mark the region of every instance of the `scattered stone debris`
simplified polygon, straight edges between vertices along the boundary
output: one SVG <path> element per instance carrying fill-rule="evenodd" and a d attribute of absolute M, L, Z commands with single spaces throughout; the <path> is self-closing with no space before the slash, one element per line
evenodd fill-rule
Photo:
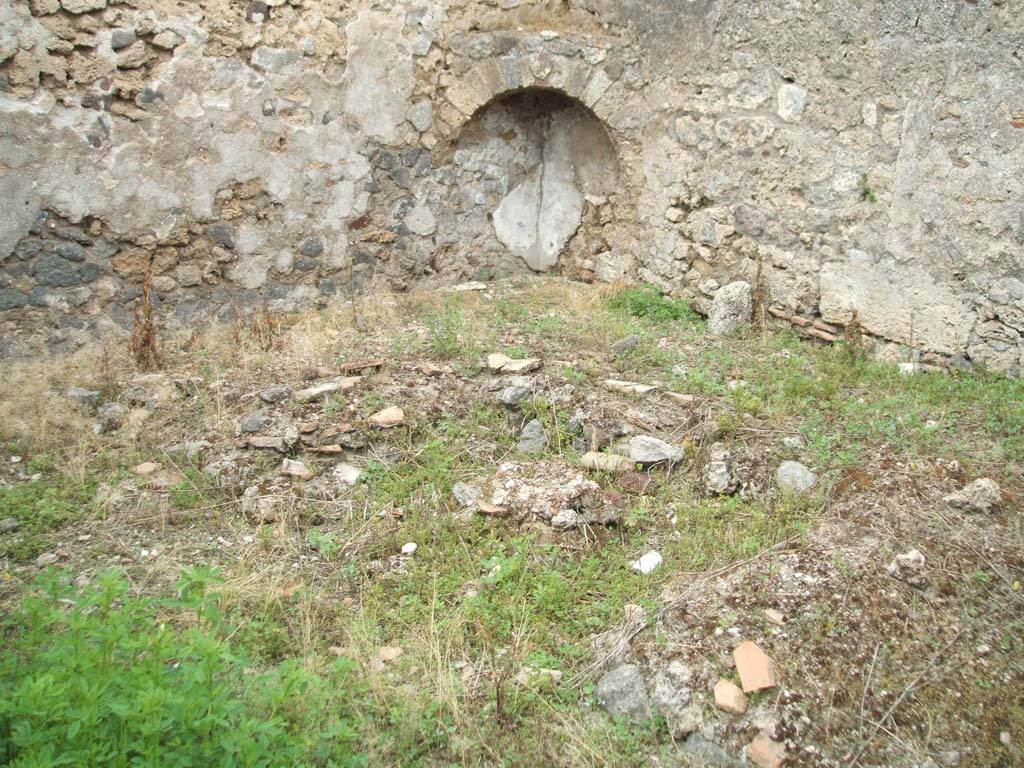
<path fill-rule="evenodd" d="M 42 568 L 57 563 L 59 559 L 58 555 L 54 553 L 44 553 L 37 556 L 35 563 L 37 567 Z"/>
<path fill-rule="evenodd" d="M 274 404 L 282 402 L 288 399 L 292 395 L 292 391 L 291 387 L 280 385 L 266 388 L 260 391 L 258 395 L 261 400 L 268 404 Z"/>
<path fill-rule="evenodd" d="M 361 469 L 350 464 L 344 463 L 340 463 L 335 465 L 332 471 L 333 478 L 340 484 L 347 486 L 355 486 L 359 481 L 363 474 Z"/>
<path fill-rule="evenodd" d="M 308 388 L 297 391 L 293 394 L 293 399 L 300 403 L 310 403 L 319 400 L 328 395 L 351 390 L 363 379 L 359 376 L 347 377 L 326 381 Z"/>
<path fill-rule="evenodd" d="M 0 521 L 0 534 L 17 532 L 20 528 L 20 522 L 15 518 L 6 518 Z"/>
<path fill-rule="evenodd" d="M 730 469 L 731 455 L 727 447 L 722 443 L 715 443 L 710 446 L 708 461 L 705 471 L 705 490 L 712 495 L 724 495 L 732 493 L 737 489 L 738 483 L 733 477 Z"/>
<path fill-rule="evenodd" d="M 580 465 L 589 470 L 620 474 L 630 472 L 635 468 L 636 462 L 625 456 L 614 454 L 589 451 L 580 458 Z"/>
<path fill-rule="evenodd" d="M 492 373 L 513 374 L 511 375 L 523 374 L 538 370 L 542 365 L 542 360 L 539 358 L 533 358 L 513 359 L 501 353 L 490 353 L 486 359 L 486 363 L 488 370 Z"/>
<path fill-rule="evenodd" d="M 486 283 L 474 281 L 456 284 L 450 289 L 454 292 L 466 292 L 483 291 L 487 289 Z"/>
<path fill-rule="evenodd" d="M 560 684 L 563 676 L 562 671 L 553 669 L 543 668 L 538 668 L 530 666 L 523 666 L 519 671 L 516 677 L 516 681 L 521 685 L 527 686 L 536 689 L 547 689 L 552 688 Z"/>
<path fill-rule="evenodd" d="M 267 493 L 259 486 L 251 486 L 245 489 L 240 499 L 240 504 L 242 515 L 256 523 L 268 523 L 276 521 L 278 500 Z"/>
<path fill-rule="evenodd" d="M 609 379 L 602 382 L 604 387 L 612 391 L 641 396 L 647 395 L 657 390 L 657 386 L 621 380 Z"/>
<path fill-rule="evenodd" d="M 765 618 L 771 623 L 777 626 L 783 626 L 785 622 L 785 618 L 784 614 L 777 610 L 773 609 L 765 609 L 764 614 Z"/>
<path fill-rule="evenodd" d="M 925 556 L 917 549 L 913 549 L 905 553 L 897 555 L 887 568 L 887 572 L 895 578 L 917 589 L 925 589 L 929 583 L 925 572 L 926 560 Z"/>
<path fill-rule="evenodd" d="M 683 457 L 683 450 L 658 438 L 642 435 L 637 435 L 630 440 L 628 446 L 628 455 L 632 461 L 645 465 L 653 465 L 667 462 L 672 463 L 681 461 Z"/>
<path fill-rule="evenodd" d="M 634 350 L 640 346 L 643 341 L 641 336 L 633 334 L 625 337 L 613 343 L 611 349 L 614 356 L 618 357 Z"/>
<path fill-rule="evenodd" d="M 631 567 L 643 575 L 648 575 L 652 573 L 662 564 L 663 560 L 662 555 L 658 552 L 653 550 L 646 553 L 637 560 L 631 563 Z"/>
<path fill-rule="evenodd" d="M 258 436 L 250 437 L 246 442 L 247 446 L 252 449 L 265 450 L 274 450 L 281 453 L 286 453 L 291 450 L 299 443 L 300 437 L 298 430 L 294 427 L 290 427 L 285 430 L 285 435 L 271 436 Z"/>
<path fill-rule="evenodd" d="M 369 420 L 373 426 L 382 429 L 392 428 L 402 424 L 406 418 L 402 408 L 395 406 L 391 406 L 380 411 L 372 415 Z"/>
<path fill-rule="evenodd" d="M 514 377 L 509 383 L 509 385 L 502 390 L 499 396 L 500 403 L 508 407 L 515 407 L 532 397 L 534 393 L 534 387 L 533 383 L 529 378 L 523 377 Z"/>
<path fill-rule="evenodd" d="M 797 493 L 802 493 L 813 487 L 816 481 L 816 476 L 802 463 L 795 461 L 785 461 L 779 467 L 776 473 L 776 480 L 780 488 Z"/>
<path fill-rule="evenodd" d="M 100 391 L 88 390 L 73 386 L 68 389 L 66 394 L 67 398 L 78 404 L 88 407 L 95 407 L 99 401 L 101 395 Z"/>
<path fill-rule="evenodd" d="M 740 688 L 729 680 L 721 679 L 716 684 L 713 691 L 715 707 L 732 714 L 741 715 L 747 711 L 748 703 L 748 698 Z"/>
<path fill-rule="evenodd" d="M 283 476 L 294 477 L 303 480 L 309 480 L 313 478 L 314 474 L 305 464 L 297 460 L 286 458 L 282 460 L 281 473 Z"/>
<path fill-rule="evenodd" d="M 183 455 L 187 461 L 191 462 L 202 456 L 205 451 L 213 447 L 212 443 L 204 439 L 199 440 L 189 441 L 168 446 L 164 450 L 170 456 L 178 456 Z"/>
<path fill-rule="evenodd" d="M 1002 499 L 1001 489 L 995 481 L 989 478 L 979 478 L 958 491 L 944 497 L 944 501 L 953 508 L 972 513 L 988 513 L 998 508 Z"/>
<path fill-rule="evenodd" d="M 401 551 L 402 556 L 410 556 L 414 554 L 418 549 L 418 545 L 414 542 L 408 542 L 402 546 Z"/>
<path fill-rule="evenodd" d="M 524 374 L 538 370 L 542 366 L 542 362 L 540 358 L 527 358 L 525 359 L 515 359 L 511 360 L 502 367 L 500 372 L 503 374 Z"/>
<path fill-rule="evenodd" d="M 145 462 L 136 466 L 133 471 L 136 475 L 143 476 L 151 475 L 161 468 L 160 467 L 159 463 L 151 462 Z"/>
<path fill-rule="evenodd" d="M 94 425 L 94 433 L 100 435 L 109 433 L 118 429 L 123 425 L 127 415 L 126 409 L 121 405 L 117 403 L 105 403 L 100 405 L 97 410 L 97 420 Z"/>
<path fill-rule="evenodd" d="M 736 281 L 721 288 L 715 293 L 708 316 L 708 327 L 711 332 L 719 335 L 728 334 L 746 327 L 750 324 L 753 307 L 753 291 L 749 283 L 742 281 Z"/>
<path fill-rule="evenodd" d="M 778 683 L 775 665 L 772 661 L 757 644 L 751 641 L 745 641 L 734 649 L 733 656 L 741 682 L 743 692 L 747 694 L 761 690 L 775 687 Z"/>
<path fill-rule="evenodd" d="M 486 502 L 478 502 L 478 507 L 482 513 L 499 516 L 512 514 L 518 521 L 533 519 L 547 522 L 568 510 L 579 514 L 575 519 L 579 524 L 606 525 L 617 523 L 621 496 L 604 492 L 598 485 L 560 459 L 551 459 L 522 464 L 511 462 L 501 464 L 491 483 L 493 491 Z M 564 515 L 558 519 L 560 524 L 565 524 L 570 518 Z"/>
<path fill-rule="evenodd" d="M 651 701 L 658 714 L 664 717 L 666 724 L 673 739 L 683 740 L 699 729 L 703 722 L 703 707 L 700 701 L 695 700 L 694 691 L 694 673 L 690 666 L 678 659 L 673 659 L 664 670 L 656 672 L 651 681 L 652 688 Z"/>
<path fill-rule="evenodd" d="M 521 432 L 519 442 L 519 452 L 526 454 L 538 454 L 544 452 L 548 446 L 548 439 L 543 425 L 539 419 L 533 419 L 524 426 Z"/>
<path fill-rule="evenodd" d="M 475 507 L 483 492 L 479 488 L 472 486 L 460 481 L 455 483 L 452 488 L 452 495 L 461 507 L 468 508 Z"/>
<path fill-rule="evenodd" d="M 627 717 L 635 723 L 647 722 L 653 715 L 645 684 L 640 669 L 632 664 L 622 664 L 603 675 L 597 684 L 596 693 L 599 702 L 612 716 Z"/>
<path fill-rule="evenodd" d="M 265 429 L 269 423 L 270 419 L 270 412 L 266 409 L 260 409 L 245 417 L 240 423 L 240 431 L 247 434 L 258 433 Z"/>
<path fill-rule="evenodd" d="M 772 733 L 770 729 L 762 729 L 747 748 L 746 753 L 749 760 L 759 768 L 779 768 L 783 763 L 786 757 L 785 744 L 772 740 Z"/>

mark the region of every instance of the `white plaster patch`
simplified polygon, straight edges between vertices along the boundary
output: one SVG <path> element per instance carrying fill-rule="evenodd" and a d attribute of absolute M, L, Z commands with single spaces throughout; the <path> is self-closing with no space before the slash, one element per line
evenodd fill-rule
<path fill-rule="evenodd" d="M 348 62 L 344 77 L 342 103 L 345 111 L 358 121 L 366 135 L 392 144 L 399 139 L 398 127 L 405 119 L 413 86 L 413 70 L 412 55 L 402 36 L 403 24 L 401 18 L 364 10 L 355 20 L 346 26 L 348 41 Z"/>

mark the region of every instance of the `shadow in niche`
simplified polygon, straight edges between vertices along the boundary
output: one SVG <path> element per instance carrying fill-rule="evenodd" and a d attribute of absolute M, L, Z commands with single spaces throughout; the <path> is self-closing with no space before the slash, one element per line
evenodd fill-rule
<path fill-rule="evenodd" d="M 529 89 L 503 94 L 480 109 L 465 126 L 456 142 L 453 160 L 453 194 L 459 210 L 454 217 L 463 234 L 455 248 L 475 271 L 508 272 L 524 266 L 537 272 L 555 270 L 571 275 L 592 270 L 594 256 L 609 249 L 606 228 L 614 225 L 613 206 L 618 187 L 619 165 L 616 149 L 603 123 L 584 104 L 555 90 Z"/>

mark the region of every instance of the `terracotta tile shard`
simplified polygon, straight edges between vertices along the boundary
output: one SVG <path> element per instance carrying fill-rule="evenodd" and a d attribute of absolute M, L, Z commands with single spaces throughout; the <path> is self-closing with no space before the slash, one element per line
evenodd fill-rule
<path fill-rule="evenodd" d="M 145 476 L 150 475 L 157 471 L 160 467 L 160 465 L 154 462 L 145 462 L 133 468 L 134 473 L 141 476 Z"/>
<path fill-rule="evenodd" d="M 768 308 L 768 312 L 777 318 L 781 318 L 788 319 L 789 316 L 785 309 L 778 307 L 773 306 Z"/>
<path fill-rule="evenodd" d="M 790 320 L 792 323 L 801 327 L 806 327 L 811 325 L 811 321 L 799 316 L 795 315 L 790 317 Z"/>
<path fill-rule="evenodd" d="M 435 377 L 440 376 L 444 373 L 443 369 L 430 363 L 421 363 L 418 368 L 421 373 L 428 377 Z"/>
<path fill-rule="evenodd" d="M 785 747 L 783 743 L 771 740 L 770 731 L 766 729 L 760 732 L 748 746 L 746 751 L 748 759 L 759 768 L 779 768 L 783 763 L 786 757 Z"/>
<path fill-rule="evenodd" d="M 836 341 L 836 336 L 821 330 L 814 328 L 809 328 L 805 331 L 807 335 L 809 335 L 830 343 Z"/>
<path fill-rule="evenodd" d="M 745 641 L 732 652 L 741 681 L 743 692 L 748 693 L 775 687 L 778 682 L 774 663 L 757 644 L 751 641 Z"/>
<path fill-rule="evenodd" d="M 1024 129 L 1024 120 L 1011 120 L 1010 125 L 1015 128 Z"/>
<path fill-rule="evenodd" d="M 376 413 L 370 417 L 370 423 L 377 428 L 385 429 L 394 427 L 403 423 L 405 415 L 403 410 L 399 407 L 393 406 L 384 409 Z"/>
<path fill-rule="evenodd" d="M 817 329 L 825 332 L 831 334 L 835 334 L 839 331 L 835 326 L 830 325 L 819 319 L 815 319 L 812 323 L 812 326 Z"/>
<path fill-rule="evenodd" d="M 717 708 L 733 714 L 741 715 L 746 712 L 748 705 L 748 699 L 741 689 L 729 680 L 720 679 L 714 687 L 714 703 Z"/>

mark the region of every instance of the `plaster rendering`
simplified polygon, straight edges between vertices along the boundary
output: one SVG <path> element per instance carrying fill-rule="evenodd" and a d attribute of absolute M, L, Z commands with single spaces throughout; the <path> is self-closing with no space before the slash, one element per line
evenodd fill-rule
<path fill-rule="evenodd" d="M 316 307 L 346 295 L 383 288 L 399 290 L 526 271 L 555 271 L 582 280 L 641 280 L 690 299 L 705 313 L 720 287 L 742 280 L 754 285 L 761 317 L 834 339 L 854 319 L 883 355 L 1020 373 L 1024 357 L 1024 8 L 1020 0 L 941 4 L 772 2 L 752 4 L 729 0 L 661 4 L 626 0 L 334 3 L 311 0 L 184 3 L 171 0 L 15 0 L 0 11 L 0 354 L 21 356 L 43 348 L 64 349 L 128 328 L 143 279 L 150 279 L 161 321 L 173 327 L 232 315 L 256 306 L 278 311 Z"/>

